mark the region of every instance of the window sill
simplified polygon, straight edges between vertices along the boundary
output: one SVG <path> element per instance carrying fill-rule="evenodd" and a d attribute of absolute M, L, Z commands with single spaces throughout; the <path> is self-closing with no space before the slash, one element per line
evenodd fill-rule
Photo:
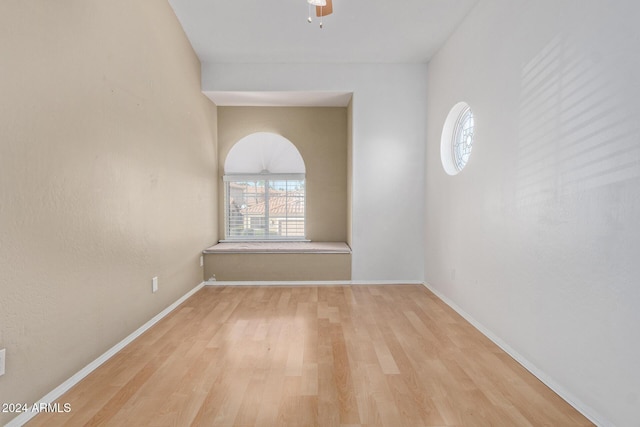
<path fill-rule="evenodd" d="M 227 242 L 219 243 L 208 248 L 203 251 L 204 254 L 232 253 L 230 254 L 247 253 L 320 253 L 329 254 L 333 253 L 340 254 L 351 254 L 351 249 L 345 242 L 322 242 L 300 241 L 271 241 L 249 242 Z"/>

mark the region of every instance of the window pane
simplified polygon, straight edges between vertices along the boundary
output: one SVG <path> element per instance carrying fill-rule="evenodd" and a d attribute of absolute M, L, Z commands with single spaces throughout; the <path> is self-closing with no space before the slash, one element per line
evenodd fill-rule
<path fill-rule="evenodd" d="M 473 143 L 474 121 L 472 112 L 470 108 L 466 108 L 462 113 L 456 124 L 455 135 L 455 139 L 453 142 L 453 154 L 455 166 L 459 171 L 463 169 L 467 163 L 471 152 Z"/>
<path fill-rule="evenodd" d="M 226 181 L 227 208 L 226 217 L 227 231 L 227 239 L 255 240 L 270 239 L 304 239 L 305 233 L 305 185 L 304 180 L 265 179 L 261 180 Z"/>

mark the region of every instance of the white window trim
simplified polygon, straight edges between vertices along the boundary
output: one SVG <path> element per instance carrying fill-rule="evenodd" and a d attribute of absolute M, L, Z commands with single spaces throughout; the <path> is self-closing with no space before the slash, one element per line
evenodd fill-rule
<path fill-rule="evenodd" d="M 269 173 L 262 173 L 260 174 L 228 174 L 223 176 L 223 181 L 227 182 L 238 181 L 263 180 L 277 181 L 278 180 L 305 180 L 305 174 L 301 173 L 277 173 L 273 174 Z"/>

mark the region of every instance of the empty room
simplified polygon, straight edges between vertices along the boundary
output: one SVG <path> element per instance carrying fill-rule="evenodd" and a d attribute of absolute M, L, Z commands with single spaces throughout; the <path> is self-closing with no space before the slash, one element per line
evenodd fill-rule
<path fill-rule="evenodd" d="M 0 426 L 410 426 L 640 426 L 640 103 L 640 3 L 630 0 L 281 0 L 275 1 L 167 0 L 1 0 L 0 9 Z"/>

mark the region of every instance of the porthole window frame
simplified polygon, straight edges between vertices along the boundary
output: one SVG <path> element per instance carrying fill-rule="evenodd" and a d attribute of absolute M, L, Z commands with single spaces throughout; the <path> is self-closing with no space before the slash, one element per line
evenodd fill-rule
<path fill-rule="evenodd" d="M 456 175 L 462 171 L 468 163 L 474 143 L 475 123 L 475 119 L 473 111 L 468 103 L 464 102 L 459 102 L 452 107 L 445 121 L 441 137 L 441 159 L 443 167 L 446 173 L 450 175 Z M 461 153 L 459 149 L 463 143 L 465 148 L 467 153 Z M 471 126 L 468 125 L 470 120 Z"/>

